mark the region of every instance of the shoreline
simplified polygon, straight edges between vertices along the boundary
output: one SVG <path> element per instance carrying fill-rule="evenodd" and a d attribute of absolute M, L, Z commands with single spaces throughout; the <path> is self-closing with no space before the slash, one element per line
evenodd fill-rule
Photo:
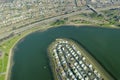
<path fill-rule="evenodd" d="M 13 54 L 14 49 L 20 41 L 21 41 L 27 36 L 35 32 L 40 31 L 41 31 L 41 32 L 46 30 L 50 28 L 54 28 L 50 26 L 48 27 L 44 29 L 43 30 L 40 26 L 38 29 L 32 30 L 28 30 L 28 32 L 26 31 L 20 34 L 21 36 L 13 45 L 11 49 L 10 50 L 8 60 L 6 71 L 5 80 L 10 80 L 11 71 L 12 67 L 14 64 L 12 63 L 14 63 L 12 59 L 13 59 L 14 52 Z M 44 26 L 44 25 L 43 24 L 43 26 Z M 34 28 L 33 27 L 33 29 L 34 29 Z M 17 34 L 17 36 L 18 36 L 18 35 Z M 15 35 L 15 37 L 16 37 L 16 36 Z"/>
<path fill-rule="evenodd" d="M 7 70 L 6 73 L 7 73 L 5 79 L 6 80 L 10 80 L 11 70 L 14 62 L 13 61 L 13 56 L 14 52 L 13 54 L 14 49 L 20 41 L 24 39 L 27 35 L 31 34 L 33 32 L 23 35 L 23 37 L 22 37 L 16 41 L 10 50 L 8 60 Z M 10 75 L 9 76 L 9 74 L 10 74 Z"/>
<path fill-rule="evenodd" d="M 54 80 L 58 80 L 57 77 L 57 74 L 55 72 L 54 67 L 55 69 L 55 64 L 51 63 L 55 61 L 53 60 L 51 55 L 49 54 L 48 53 L 50 52 L 48 48 L 47 52 L 48 57 L 49 61 L 49 63 L 53 76 Z M 55 74 L 56 76 L 54 76 Z M 50 57 L 51 57 L 51 58 L 50 59 Z"/>
<path fill-rule="evenodd" d="M 5 75 L 5 80 L 10 80 L 11 71 L 10 70 L 12 69 L 12 66 L 13 66 L 13 61 L 12 58 L 13 58 L 13 55 L 14 53 L 13 53 L 14 48 L 16 47 L 16 46 L 20 41 L 23 40 L 25 37 L 35 32 L 40 31 L 42 32 L 42 31 L 45 31 L 51 28 L 54 28 L 54 27 L 59 27 L 59 25 L 58 26 L 54 26 L 53 27 L 49 25 L 41 25 L 45 27 L 42 28 L 41 26 L 40 26 L 37 28 L 37 27 L 35 27 L 20 34 L 20 36 L 19 36 L 20 38 L 12 46 L 9 53 L 9 56 L 8 56 L 8 63 L 7 62 L 6 75 Z M 16 37 L 19 35 L 15 36 Z M 20 36 L 21 36 L 21 37 Z M 6 42 L 7 42 L 7 41 Z M 4 42 L 3 43 L 4 43 Z"/>
<path fill-rule="evenodd" d="M 9 80 L 8 78 L 9 78 L 10 75 L 9 75 L 10 74 L 10 71 L 12 69 L 12 66 L 13 66 L 13 61 L 12 61 L 12 58 L 13 58 L 13 51 L 17 44 L 18 44 L 18 42 L 25 38 L 26 36 L 38 31 L 45 31 L 51 28 L 61 27 L 61 26 L 74 26 L 74 27 L 81 27 L 81 26 L 84 26 L 87 25 L 87 26 L 93 26 L 94 27 L 95 25 L 92 25 L 92 24 L 69 24 L 67 23 L 67 24 L 61 24 L 61 25 L 53 25 L 51 26 L 51 25 L 41 25 L 45 27 L 41 27 L 41 26 L 38 27 L 38 26 L 37 27 L 36 26 L 28 30 L 21 33 L 20 36 L 22 37 L 20 38 L 15 42 L 11 49 L 10 49 L 10 52 L 9 52 L 8 63 L 7 63 L 8 64 L 6 70 L 5 80 Z M 97 26 L 101 28 L 107 28 L 107 27 L 100 27 L 100 26 Z M 108 27 L 110 29 L 114 27 Z M 117 29 L 117 28 L 114 28 L 114 29 Z M 18 35 L 17 35 L 18 36 Z M 15 37 L 16 37 L 16 36 Z M 9 76 L 8 75 L 9 75 Z"/>
<path fill-rule="evenodd" d="M 14 49 L 21 40 L 22 40 L 27 36 L 33 33 L 41 30 L 41 31 L 45 31 L 51 28 L 59 27 L 64 26 L 73 26 L 77 27 L 86 26 L 84 24 L 80 25 L 81 24 L 77 25 L 72 25 L 66 24 L 64 25 L 50 26 L 49 26 L 46 28 L 42 30 L 40 27 L 36 30 L 32 30 L 34 31 L 30 30 L 30 32 L 28 29 L 28 33 L 26 33 L 27 31 L 24 32 L 19 35 L 22 35 L 22 37 L 20 38 L 15 42 L 10 50 L 8 59 L 8 63 L 5 77 L 5 80 L 10 80 L 11 71 L 9 71 L 13 68 L 12 67 L 14 64 L 13 59 L 12 61 L 14 53 L 13 52 Z M 90 26 L 90 24 L 87 25 Z M 44 25 L 43 24 L 43 26 L 44 26 Z M 91 24 L 91 26 L 92 26 L 92 25 Z M 33 27 L 33 29 L 34 29 L 34 28 Z M 24 33 L 25 33 L 25 34 L 24 35 Z M 17 34 L 17 36 L 18 36 L 18 35 Z M 50 63 L 50 65 L 51 65 L 51 64 Z M 10 74 L 10 75 L 9 76 L 9 74 Z"/>

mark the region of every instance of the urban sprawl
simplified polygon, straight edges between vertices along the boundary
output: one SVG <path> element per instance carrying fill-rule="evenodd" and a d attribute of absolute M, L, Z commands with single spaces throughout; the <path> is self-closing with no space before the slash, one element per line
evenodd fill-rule
<path fill-rule="evenodd" d="M 56 16 L 63 15 L 67 14 L 72 13 L 79 11 L 83 12 L 90 9 L 93 11 L 97 12 L 96 9 L 97 8 L 103 8 L 120 5 L 120 0 L 16 0 L 10 1 L 4 0 L 0 0 L 0 32 L 1 36 L 0 37 L 0 41 L 4 41 L 3 40 L 12 36 L 15 34 L 20 33 L 31 28 L 31 27 L 35 26 L 35 25 L 27 27 L 27 25 L 42 21 L 43 20 L 51 18 L 55 17 L 53 18 L 55 19 L 50 21 L 53 21 L 59 18 L 55 18 Z M 115 18 L 118 20 L 119 20 L 119 16 Z M 107 21 L 103 21 L 101 22 L 105 22 Z M 89 19 L 84 19 L 87 20 Z"/>
<path fill-rule="evenodd" d="M 89 5 L 89 4 L 95 7 L 95 8 L 99 7 L 103 7 L 103 8 L 109 5 L 115 5 L 120 4 L 120 0 L 16 0 L 12 1 L 14 2 L 1 3 L 0 6 L 0 27 L 6 26 L 11 24 L 15 24 L 16 23 L 24 20 L 33 18 L 37 17 L 42 18 L 40 19 L 47 18 L 52 16 L 56 16 L 62 14 L 68 13 L 79 10 L 86 9 L 87 9 L 86 7 L 82 7 L 82 6 Z"/>

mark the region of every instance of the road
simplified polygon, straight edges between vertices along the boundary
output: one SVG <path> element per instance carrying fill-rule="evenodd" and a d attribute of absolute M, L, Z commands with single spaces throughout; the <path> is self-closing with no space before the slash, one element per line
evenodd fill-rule
<path fill-rule="evenodd" d="M 58 16 L 46 19 L 32 24 L 30 24 L 24 27 L 11 31 L 0 34 L 0 40 L 6 37 L 12 33 L 14 32 L 15 33 L 19 33 L 25 31 L 34 27 L 37 25 L 40 25 L 45 23 L 49 23 L 56 20 L 61 18 L 65 18 L 76 15 L 82 13 L 90 13 L 93 11 L 89 10 L 80 10 L 82 11 L 73 12 L 71 13 Z M 111 6 L 103 8 L 98 8 L 97 11 L 108 10 L 114 8 L 120 8 L 120 6 Z M 43 27 L 42 26 L 42 28 L 43 28 Z"/>

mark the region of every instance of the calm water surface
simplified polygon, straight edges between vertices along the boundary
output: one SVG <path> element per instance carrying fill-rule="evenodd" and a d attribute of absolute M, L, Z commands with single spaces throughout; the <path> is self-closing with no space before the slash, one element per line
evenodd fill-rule
<path fill-rule="evenodd" d="M 49 61 L 47 55 L 47 49 L 49 44 L 57 38 L 68 38 L 72 39 L 76 41 L 80 44 L 92 55 L 111 73 L 117 80 L 120 80 L 120 29 L 112 29 L 93 27 L 89 27 L 85 26 L 81 27 L 66 26 L 62 26 L 64 27 L 52 28 L 43 32 L 37 32 L 33 33 L 26 37 L 21 41 L 19 42 L 14 50 L 14 58 L 13 56 L 14 65 L 12 69 L 11 80 L 53 80 L 53 78 L 49 65 Z"/>

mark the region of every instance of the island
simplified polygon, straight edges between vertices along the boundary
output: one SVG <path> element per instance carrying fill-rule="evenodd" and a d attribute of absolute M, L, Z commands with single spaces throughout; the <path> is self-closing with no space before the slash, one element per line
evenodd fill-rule
<path fill-rule="evenodd" d="M 50 65 L 54 76 L 54 80 L 114 80 L 112 76 L 99 64 L 97 60 L 86 51 L 85 50 L 85 49 L 76 42 L 70 39 L 64 38 L 57 38 L 56 40 L 49 45 L 48 50 L 48 56 L 50 61 Z"/>

